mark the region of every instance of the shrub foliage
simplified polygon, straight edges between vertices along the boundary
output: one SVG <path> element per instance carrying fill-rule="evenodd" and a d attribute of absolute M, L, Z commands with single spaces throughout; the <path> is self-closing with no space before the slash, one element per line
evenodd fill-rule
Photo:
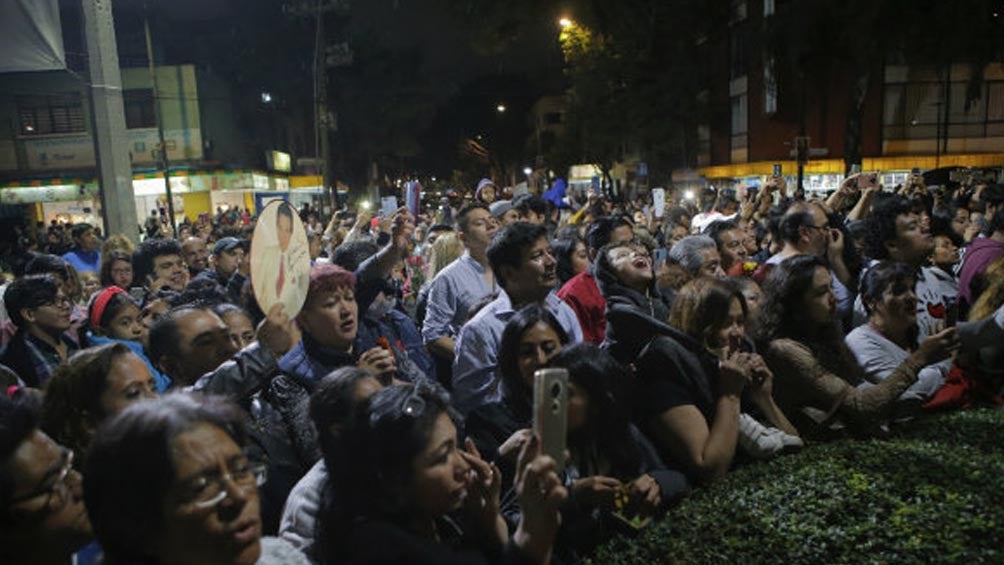
<path fill-rule="evenodd" d="M 841 441 L 809 446 L 800 453 L 738 469 L 720 482 L 698 490 L 637 537 L 616 539 L 597 550 L 592 563 L 808 563 L 1004 563 L 1004 411 L 987 409 L 931 417 L 904 424 L 887 439 Z"/>

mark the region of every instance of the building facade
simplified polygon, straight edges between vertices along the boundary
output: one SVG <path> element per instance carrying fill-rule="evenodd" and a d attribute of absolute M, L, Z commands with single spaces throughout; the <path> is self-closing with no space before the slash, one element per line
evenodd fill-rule
<path fill-rule="evenodd" d="M 740 187 L 760 184 L 779 163 L 792 185 L 798 168 L 795 158 L 796 138 L 808 138 L 810 156 L 805 168 L 804 187 L 810 191 L 834 191 L 844 178 L 850 143 L 856 142 L 863 171 L 880 171 L 884 185 L 897 185 L 915 167 L 927 170 L 951 166 L 998 168 L 1004 165 L 1004 64 L 994 64 L 974 71 L 966 64 L 938 68 L 915 67 L 890 63 L 877 56 L 865 82 L 838 66 L 829 74 L 807 86 L 793 80 L 780 86 L 766 37 L 769 20 L 797 3 L 771 0 L 731 0 L 727 32 L 705 42 L 709 62 L 706 91 L 701 93 L 708 109 L 706 122 L 698 126 L 698 170 L 710 185 Z M 856 136 L 848 136 L 848 115 L 857 111 L 855 105 L 860 104 L 860 126 Z M 972 72 L 982 72 L 981 90 L 975 98 L 971 94 Z M 846 94 L 858 86 L 857 98 Z"/>
<path fill-rule="evenodd" d="M 286 193 L 289 189 L 289 154 L 267 160 L 273 168 L 285 161 L 286 169 L 267 172 L 266 158 L 249 150 L 234 119 L 231 94 L 221 79 L 192 65 L 156 66 L 157 96 L 148 67 L 122 69 L 124 107 L 139 225 L 152 211 L 166 208 L 164 164 L 159 162 L 158 107 L 164 136 L 176 219 L 196 220 L 200 214 L 212 213 L 219 207 L 237 206 L 254 208 L 255 194 Z M 81 76 L 65 71 L 0 74 L 0 136 L 0 202 L 6 215 L 27 214 L 37 221 L 101 222 L 101 201 L 96 171 L 92 121 L 88 89 Z"/>

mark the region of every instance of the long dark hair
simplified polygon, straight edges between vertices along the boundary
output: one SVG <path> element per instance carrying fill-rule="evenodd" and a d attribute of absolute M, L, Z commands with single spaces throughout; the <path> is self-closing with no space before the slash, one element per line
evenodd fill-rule
<path fill-rule="evenodd" d="M 590 399 L 585 430 L 569 433 L 569 445 L 573 460 L 580 465 L 580 472 L 592 474 L 609 474 L 624 479 L 634 479 L 639 474 L 641 459 L 631 436 L 630 427 L 631 418 L 628 401 L 631 385 L 629 372 L 609 354 L 592 344 L 581 343 L 564 347 L 552 361 L 551 366 L 568 369 L 570 382 L 583 391 Z M 589 462 L 590 456 L 596 456 L 610 465 L 609 470 L 600 469 L 596 462 Z"/>
<path fill-rule="evenodd" d="M 214 425 L 231 437 L 240 448 L 247 444 L 242 412 L 239 408 L 222 398 L 183 393 L 175 393 L 156 399 L 133 404 L 102 427 L 92 443 L 84 472 L 84 499 L 92 525 L 109 565 L 158 563 L 152 552 L 154 538 L 163 528 L 162 517 L 165 497 L 174 485 L 176 478 L 171 444 L 177 436 L 202 424 Z"/>
<path fill-rule="evenodd" d="M 802 310 L 802 299 L 811 287 L 817 268 L 828 268 L 826 263 L 819 257 L 810 254 L 795 256 L 787 259 L 773 269 L 763 286 L 765 290 L 760 315 L 755 332 L 756 347 L 760 351 L 769 351 L 771 341 L 778 339 L 792 339 L 808 347 L 820 363 L 829 370 L 854 384 L 861 378 L 861 369 L 844 342 L 842 329 L 838 320 L 820 327 L 807 326 Z"/>
<path fill-rule="evenodd" d="M 531 304 L 516 312 L 507 323 L 503 331 L 498 352 L 498 368 L 504 402 L 519 420 L 529 420 L 532 413 L 532 390 L 523 382 L 518 365 L 520 344 L 523 334 L 538 323 L 543 323 L 551 327 L 555 332 L 563 346 L 569 342 L 568 335 L 552 313 L 540 304 Z"/>
<path fill-rule="evenodd" d="M 572 234 L 551 240 L 551 249 L 556 262 L 556 272 L 559 287 L 563 285 L 576 274 L 573 272 L 572 259 L 580 242 L 585 245 L 583 239 L 576 234 Z"/>
<path fill-rule="evenodd" d="M 427 446 L 434 425 L 440 414 L 447 413 L 459 427 L 459 415 L 450 407 L 448 394 L 434 384 L 421 384 L 393 386 L 378 391 L 358 412 L 354 424 L 343 432 L 341 440 L 346 453 L 352 453 L 329 468 L 330 486 L 335 495 L 320 517 L 320 556 L 328 563 L 337 563 L 351 542 L 352 523 L 358 520 L 374 519 L 387 521 L 405 528 L 412 517 L 407 494 L 413 482 L 413 461 Z"/>

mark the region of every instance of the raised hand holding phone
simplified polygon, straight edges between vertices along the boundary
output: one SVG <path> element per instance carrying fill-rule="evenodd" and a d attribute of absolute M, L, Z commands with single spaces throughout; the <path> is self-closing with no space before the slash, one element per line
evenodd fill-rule
<path fill-rule="evenodd" d="M 534 390 L 533 427 L 535 435 L 540 439 L 542 453 L 554 459 L 559 473 L 564 469 L 567 427 L 568 370 L 560 368 L 544 368 L 536 371 L 534 377 Z"/>

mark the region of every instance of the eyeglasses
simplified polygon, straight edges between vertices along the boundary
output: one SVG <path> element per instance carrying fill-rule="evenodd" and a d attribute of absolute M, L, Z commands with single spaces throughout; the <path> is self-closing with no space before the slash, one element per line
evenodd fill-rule
<path fill-rule="evenodd" d="M 47 497 L 44 507 L 44 511 L 51 512 L 63 507 L 73 496 L 69 487 L 67 480 L 73 468 L 74 453 L 65 448 L 62 453 L 63 463 L 51 484 L 44 484 L 21 496 L 13 498 L 9 503 L 13 505 L 43 496 Z"/>
<path fill-rule="evenodd" d="M 262 486 L 267 480 L 267 469 L 266 465 L 258 463 L 253 464 L 243 459 L 225 473 L 212 473 L 196 477 L 185 483 L 181 490 L 181 500 L 199 509 L 208 509 L 216 506 L 230 495 L 223 481 L 227 481 L 238 487 L 245 493 L 251 486 L 257 487 Z"/>

